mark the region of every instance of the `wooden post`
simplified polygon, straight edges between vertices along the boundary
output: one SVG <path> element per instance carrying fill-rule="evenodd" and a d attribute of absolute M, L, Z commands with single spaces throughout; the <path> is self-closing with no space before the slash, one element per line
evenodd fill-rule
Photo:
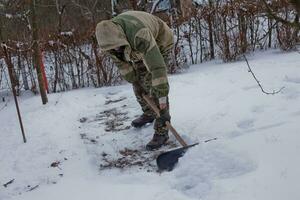
<path fill-rule="evenodd" d="M 26 139 L 24 130 L 21 116 L 18 103 L 17 98 L 15 87 L 16 86 L 13 75 L 13 65 L 10 58 L 7 50 L 7 46 L 4 44 L 1 45 L 4 53 L 4 58 L 7 65 L 10 79 L 12 90 L 16 107 L 19 121 L 22 134 L 24 143 L 26 143 L 27 140 Z"/>

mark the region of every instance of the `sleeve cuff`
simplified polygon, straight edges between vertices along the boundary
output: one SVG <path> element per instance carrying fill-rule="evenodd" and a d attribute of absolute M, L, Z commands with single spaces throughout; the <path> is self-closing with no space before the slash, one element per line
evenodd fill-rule
<path fill-rule="evenodd" d="M 159 104 L 166 104 L 167 102 L 167 97 L 163 97 L 159 98 Z"/>

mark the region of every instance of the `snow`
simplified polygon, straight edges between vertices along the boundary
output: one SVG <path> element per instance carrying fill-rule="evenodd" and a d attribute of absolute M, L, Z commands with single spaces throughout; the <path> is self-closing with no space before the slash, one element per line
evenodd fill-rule
<path fill-rule="evenodd" d="M 64 36 L 72 36 L 73 34 L 73 32 L 71 31 L 68 31 L 64 32 L 59 33 Z"/>
<path fill-rule="evenodd" d="M 300 158 L 298 154 L 300 150 L 299 122 L 300 118 L 300 57 L 298 52 L 284 53 L 275 50 L 247 56 L 253 71 L 266 91 L 271 91 L 286 87 L 281 93 L 274 95 L 264 95 L 250 74 L 244 61 L 224 64 L 218 61 L 192 66 L 187 72 L 169 77 L 171 89 L 170 96 L 172 124 L 188 143 L 201 142 L 198 146 L 191 148 L 180 160 L 176 168 L 171 172 L 157 173 L 154 166 L 156 161 L 150 161 L 149 165 L 128 167 L 123 169 L 111 168 L 100 169 L 105 163 L 104 158 L 111 160 L 120 158 L 120 151 L 126 148 L 142 151 L 142 157 L 150 155 L 143 151 L 144 145 L 150 140 L 152 133 L 152 124 L 140 129 L 128 128 L 132 119 L 141 112 L 129 84 L 119 86 L 96 89 L 90 88 L 48 95 L 49 103 L 42 106 L 40 97 L 25 93 L 19 98 L 20 107 L 28 143 L 23 143 L 12 96 L 6 98 L 7 102 L 0 103 L 0 139 L 0 199 L 5 200 L 100 199 L 187 200 L 230 200 L 234 199 L 253 200 L 296 200 L 300 199 L 299 185 L 300 171 Z M 206 143 L 204 141 L 216 136 L 217 140 Z M 16 179 L 6 187 L 1 186 L 12 179 Z M 49 166 L 55 162 L 59 162 L 58 168 Z M 171 136 L 171 142 L 175 143 L 175 139 Z M 116 120 L 122 124 L 114 124 Z"/>
<path fill-rule="evenodd" d="M 171 4 L 169 0 L 156 0 L 155 2 L 154 0 L 150 13 L 161 11 L 167 10 L 171 8 Z"/>
<path fill-rule="evenodd" d="M 56 41 L 50 40 L 49 39 L 48 43 L 50 46 L 54 46 L 55 42 Z"/>
<path fill-rule="evenodd" d="M 5 14 L 5 17 L 9 19 L 13 18 L 13 15 L 9 14 Z"/>

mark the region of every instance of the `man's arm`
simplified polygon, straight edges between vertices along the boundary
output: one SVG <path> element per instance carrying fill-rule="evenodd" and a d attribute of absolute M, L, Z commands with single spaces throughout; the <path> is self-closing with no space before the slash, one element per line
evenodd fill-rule
<path fill-rule="evenodd" d="M 130 83 L 135 83 L 133 82 L 137 81 L 136 76 L 136 74 L 132 65 L 128 62 L 126 62 L 122 61 L 115 56 L 116 55 L 110 54 L 109 54 L 113 61 L 115 63 L 119 70 L 121 75 L 124 79 Z"/>
<path fill-rule="evenodd" d="M 167 76 L 167 68 L 162 55 L 158 47 L 154 38 L 151 33 L 147 28 L 143 28 L 136 34 L 135 41 L 135 49 L 144 54 L 144 61 L 146 65 L 146 66 L 152 75 L 152 88 L 155 95 L 159 98 L 159 102 L 161 105 L 167 103 L 167 98 L 169 91 L 169 86 Z"/>

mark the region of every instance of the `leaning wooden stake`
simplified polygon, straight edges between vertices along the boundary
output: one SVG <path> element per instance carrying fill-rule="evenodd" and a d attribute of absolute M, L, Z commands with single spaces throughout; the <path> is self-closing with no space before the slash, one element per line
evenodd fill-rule
<path fill-rule="evenodd" d="M 13 94 L 16 107 L 19 121 L 22 133 L 24 143 L 26 143 L 27 140 L 26 139 L 24 130 L 21 116 L 18 103 L 17 98 L 15 87 L 15 83 L 13 75 L 13 65 L 8 54 L 7 47 L 5 44 L 3 44 L 1 45 L 4 53 L 4 58 L 6 63 L 8 67 L 8 70 Z"/>

